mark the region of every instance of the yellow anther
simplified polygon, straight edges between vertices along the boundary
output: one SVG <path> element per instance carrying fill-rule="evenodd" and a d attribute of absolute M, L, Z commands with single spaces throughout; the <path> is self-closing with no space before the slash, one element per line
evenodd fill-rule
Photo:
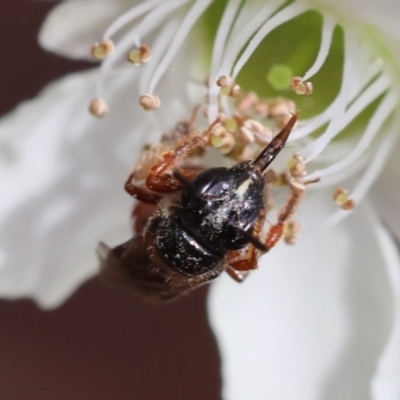
<path fill-rule="evenodd" d="M 334 191 L 333 197 L 336 204 L 340 206 L 343 210 L 350 210 L 354 209 L 355 205 L 355 204 L 354 200 L 348 197 L 348 193 L 346 189 L 339 188 Z"/>
<path fill-rule="evenodd" d="M 235 83 L 231 77 L 224 76 L 220 76 L 216 82 L 217 86 L 218 86 L 222 89 L 220 89 L 220 94 L 232 97 L 237 97 L 240 93 L 240 86 L 236 84 Z"/>
<path fill-rule="evenodd" d="M 254 92 L 250 92 L 248 93 L 247 93 L 238 101 L 237 106 L 237 110 L 241 112 L 245 113 L 252 109 L 254 105 L 258 102 L 258 97 L 256 93 Z"/>
<path fill-rule="evenodd" d="M 294 177 L 300 177 L 305 175 L 305 165 L 302 157 L 298 155 L 295 154 L 287 163 L 287 168 L 290 172 L 290 174 Z"/>
<path fill-rule="evenodd" d="M 226 130 L 224 126 L 219 125 L 214 128 L 210 135 L 210 142 L 211 146 L 219 149 L 222 154 L 228 154 L 234 147 L 236 142 L 234 136 Z"/>
<path fill-rule="evenodd" d="M 233 118 L 226 118 L 223 122 L 224 127 L 225 127 L 228 132 L 233 133 L 238 129 L 238 125 L 236 119 L 232 117 Z"/>
<path fill-rule="evenodd" d="M 291 87 L 294 91 L 296 94 L 303 95 L 309 95 L 313 93 L 313 84 L 310 82 L 303 82 L 302 78 L 298 76 L 292 78 L 291 83 Z"/>
<path fill-rule="evenodd" d="M 139 97 L 139 104 L 141 105 L 143 109 L 147 111 L 151 111 L 156 109 L 159 108 L 160 104 L 160 100 L 157 96 L 148 94 L 146 94 Z"/>
<path fill-rule="evenodd" d="M 137 49 L 130 51 L 127 58 L 129 62 L 133 63 L 136 67 L 137 66 L 141 65 L 141 63 L 145 63 L 149 61 L 151 57 L 151 51 L 150 47 L 144 44 L 145 45 L 142 45 Z"/>
<path fill-rule="evenodd" d="M 295 193 L 299 193 L 304 192 L 305 188 L 305 185 L 302 183 L 297 181 L 297 180 L 292 179 L 287 183 L 289 183 L 290 189 Z"/>
<path fill-rule="evenodd" d="M 284 233 L 284 240 L 286 244 L 290 244 L 291 245 L 296 243 L 296 235 L 299 231 L 300 230 L 300 226 L 297 222 L 291 221 L 292 222 L 288 222 L 285 226 Z"/>
<path fill-rule="evenodd" d="M 255 141 L 255 137 L 251 130 L 245 126 L 244 126 L 240 128 L 240 136 L 242 140 L 246 143 L 251 143 Z"/>
<path fill-rule="evenodd" d="M 91 49 L 91 55 L 95 58 L 99 60 L 102 60 L 114 52 L 115 48 L 115 47 L 114 43 L 110 40 L 104 40 L 103 42 L 97 43 L 94 44 Z"/>
<path fill-rule="evenodd" d="M 93 115 L 99 118 L 103 117 L 109 110 L 108 106 L 104 100 L 100 98 L 95 98 L 91 100 L 89 107 L 89 112 Z"/>

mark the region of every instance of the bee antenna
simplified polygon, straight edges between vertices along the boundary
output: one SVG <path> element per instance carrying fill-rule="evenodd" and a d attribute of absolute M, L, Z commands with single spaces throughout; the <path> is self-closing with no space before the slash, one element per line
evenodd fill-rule
<path fill-rule="evenodd" d="M 241 234 L 242 235 L 255 247 L 260 250 L 264 252 L 268 251 L 268 248 L 258 239 L 251 234 L 246 231 L 231 225 L 231 227 Z"/>
<path fill-rule="evenodd" d="M 180 183 L 182 184 L 182 186 L 196 193 L 198 192 L 198 188 L 189 180 L 186 177 L 176 170 L 175 169 L 172 173 L 174 178 Z"/>
<path fill-rule="evenodd" d="M 267 168 L 284 147 L 292 129 L 298 118 L 298 112 L 292 115 L 290 119 L 283 129 L 276 135 L 268 145 L 268 146 L 264 148 L 260 155 L 253 161 L 253 164 L 256 165 L 263 171 Z"/>

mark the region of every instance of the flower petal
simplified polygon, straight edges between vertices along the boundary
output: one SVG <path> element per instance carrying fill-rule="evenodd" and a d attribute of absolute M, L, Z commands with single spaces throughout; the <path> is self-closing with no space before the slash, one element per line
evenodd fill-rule
<path fill-rule="evenodd" d="M 55 6 L 48 15 L 43 25 L 39 34 L 39 42 L 41 46 L 48 50 L 67 57 L 93 60 L 90 54 L 90 49 L 94 43 L 101 40 L 103 32 L 112 21 L 127 9 L 132 6 L 138 1 L 126 0 L 71 0 Z"/>
<path fill-rule="evenodd" d="M 375 400 L 396 400 L 400 398 L 400 328 L 400 273 L 399 266 L 400 262 L 398 249 L 387 232 L 382 228 L 377 231 L 380 246 L 382 247 L 385 258 L 385 262 L 391 285 L 391 288 L 395 302 L 394 307 L 392 328 L 389 337 L 382 355 L 378 361 L 377 370 L 372 382 L 372 398 Z"/>
<path fill-rule="evenodd" d="M 303 236 L 294 247 L 280 245 L 263 258 L 260 270 L 251 275 L 243 285 L 238 285 L 224 276 L 212 286 L 209 301 L 209 315 L 221 350 L 224 387 L 224 398 L 232 400 L 256 399 L 317 400 L 332 398 L 347 400 L 370 398 L 370 382 L 391 327 L 392 301 L 386 270 L 382 266 L 386 264 L 385 249 L 380 246 L 376 230 L 381 228 L 369 205 L 363 204 L 345 221 L 326 231 Z"/>
<path fill-rule="evenodd" d="M 398 156 L 399 146 L 397 148 L 389 159 L 382 174 L 375 183 L 371 191 L 371 195 L 374 205 L 384 222 L 389 228 L 392 233 L 396 236 L 398 242 L 400 242 L 400 215 L 399 211 L 400 207 L 400 193 L 399 188 L 400 180 Z"/>
<path fill-rule="evenodd" d="M 350 1 L 342 0 L 337 0 L 333 1 L 329 0 L 321 0 L 321 2 L 335 8 L 345 14 L 346 19 L 350 19 L 354 21 L 366 22 L 379 28 L 390 36 L 400 41 L 400 27 L 398 23 L 399 2 L 396 0 L 382 0 L 378 2 L 374 0 L 354 0 Z"/>
<path fill-rule="evenodd" d="M 94 253 L 99 239 L 114 246 L 130 237 L 129 216 L 133 200 L 122 190 L 125 179 L 144 142 L 159 137 L 162 131 L 156 125 L 152 129 L 147 116 L 156 121 L 157 116 L 146 114 L 137 103 L 138 96 L 135 79 L 139 71 L 129 67 L 114 74 L 106 84 L 107 102 L 110 106 L 110 112 L 100 121 L 88 114 L 87 107 L 97 79 L 96 71 L 71 75 L 47 87 L 37 99 L 23 103 L 13 113 L 0 120 L 0 154 L 2 155 L 0 185 L 2 196 L 0 202 L 0 297 L 14 298 L 26 296 L 33 297 L 44 307 L 56 306 L 83 281 L 97 272 L 98 263 Z M 171 125 L 180 119 L 171 121 L 171 115 L 179 117 L 179 111 L 173 98 L 158 113 Z"/>

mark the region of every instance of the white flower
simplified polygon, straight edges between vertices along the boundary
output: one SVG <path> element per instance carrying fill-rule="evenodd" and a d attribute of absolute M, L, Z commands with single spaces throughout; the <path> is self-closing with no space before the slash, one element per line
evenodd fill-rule
<path fill-rule="evenodd" d="M 99 74 L 95 71 L 70 76 L 48 87 L 37 99 L 26 103 L 1 121 L 0 128 L 4 157 L 1 210 L 3 240 L 0 249 L 0 294 L 10 298 L 30 296 L 46 307 L 58 305 L 80 283 L 98 271 L 93 249 L 99 239 L 116 244 L 129 236 L 128 220 L 130 201 L 120 188 L 143 143 L 157 141 L 162 133 L 188 114 L 201 93 L 197 81 L 209 76 L 209 121 L 217 117 L 219 100 L 228 115 L 233 112 L 232 104 L 220 96 L 216 80 L 221 76 L 233 77 L 242 85 L 263 95 L 287 84 L 283 73 L 296 74 L 314 82 L 314 96 L 297 100 L 303 120 L 290 139 L 297 152 L 305 158 L 310 179 L 321 178 L 302 205 L 299 217 L 305 230 L 295 247 L 279 246 L 263 258 L 259 269 L 242 286 L 221 277 L 212 287 L 208 311 L 222 354 L 225 399 L 355 399 L 392 400 L 400 397 L 400 261 L 395 247 L 365 195 L 377 179 L 374 196 L 386 222 L 400 239 L 396 160 L 380 175 L 399 134 L 400 32 L 397 16 L 400 7 L 394 2 L 342 2 L 296 0 L 288 4 L 280 0 L 230 0 L 226 2 L 206 0 L 150 0 L 142 2 L 123 0 L 70 0 L 53 8 L 39 36 L 43 47 L 70 57 L 87 58 L 92 42 L 113 39 L 117 50 L 103 60 Z M 152 58 L 146 68 L 135 69 L 116 65 L 133 48 L 141 48 L 143 38 L 152 48 Z M 359 205 L 353 213 L 337 209 L 330 196 L 337 185 L 350 188 L 350 197 Z M 84 108 L 92 97 L 103 98 L 111 109 L 105 119 L 93 121 Z M 135 102 L 141 94 L 159 95 L 162 107 L 154 113 L 144 113 Z M 215 28 L 215 40 L 210 38 Z"/>

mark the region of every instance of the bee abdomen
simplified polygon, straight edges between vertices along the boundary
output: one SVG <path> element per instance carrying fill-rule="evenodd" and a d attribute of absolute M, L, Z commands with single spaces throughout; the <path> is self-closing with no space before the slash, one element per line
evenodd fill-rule
<path fill-rule="evenodd" d="M 160 257 L 173 269 L 187 276 L 195 277 L 212 272 L 215 272 L 215 277 L 222 273 L 222 267 L 224 256 L 220 253 L 211 249 L 205 244 L 200 242 L 198 237 L 195 237 L 195 230 L 190 231 L 182 227 L 179 223 L 178 219 L 173 217 L 161 219 L 157 223 L 157 236 L 155 249 Z"/>

